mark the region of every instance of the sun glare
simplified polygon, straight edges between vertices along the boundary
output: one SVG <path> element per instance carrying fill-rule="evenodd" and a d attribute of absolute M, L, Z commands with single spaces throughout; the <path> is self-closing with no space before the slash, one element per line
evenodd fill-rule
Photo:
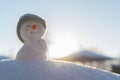
<path fill-rule="evenodd" d="M 59 35 L 53 38 L 55 39 L 52 41 L 54 41 L 52 45 L 50 46 L 49 51 L 49 55 L 48 53 L 49 58 L 58 58 L 66 56 L 77 50 L 78 50 L 78 45 L 74 38 L 72 37 L 74 36 L 66 35 Z"/>

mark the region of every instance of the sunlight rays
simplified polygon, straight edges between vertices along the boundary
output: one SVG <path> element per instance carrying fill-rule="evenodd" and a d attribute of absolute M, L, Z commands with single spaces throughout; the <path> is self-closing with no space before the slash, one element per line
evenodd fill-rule
<path fill-rule="evenodd" d="M 68 55 L 73 52 L 77 50 L 78 50 L 79 46 L 78 48 L 78 44 L 76 40 L 75 41 L 75 37 L 74 39 L 72 35 L 57 35 L 59 36 L 55 36 L 53 41 L 55 42 L 50 46 L 49 51 L 48 57 L 49 56 L 51 58 L 57 58 L 62 57 Z"/>

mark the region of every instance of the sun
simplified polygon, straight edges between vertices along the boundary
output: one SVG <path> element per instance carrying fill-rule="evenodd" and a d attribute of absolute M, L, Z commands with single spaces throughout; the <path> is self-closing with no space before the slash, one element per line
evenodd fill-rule
<path fill-rule="evenodd" d="M 58 58 L 66 56 L 76 51 L 77 49 L 78 51 L 78 44 L 73 36 L 69 35 L 59 35 L 54 37 L 53 44 L 50 46 L 48 56 L 50 58 Z"/>

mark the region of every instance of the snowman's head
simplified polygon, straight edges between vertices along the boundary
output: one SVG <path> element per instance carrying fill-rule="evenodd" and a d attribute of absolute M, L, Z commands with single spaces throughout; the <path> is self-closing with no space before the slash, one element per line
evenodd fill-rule
<path fill-rule="evenodd" d="M 22 16 L 19 20 L 17 27 L 17 34 L 19 38 L 22 42 L 28 41 L 29 38 L 32 37 L 42 38 L 43 34 L 44 35 L 46 28 L 46 24 L 44 20 L 40 17 L 32 14 L 26 14 Z"/>

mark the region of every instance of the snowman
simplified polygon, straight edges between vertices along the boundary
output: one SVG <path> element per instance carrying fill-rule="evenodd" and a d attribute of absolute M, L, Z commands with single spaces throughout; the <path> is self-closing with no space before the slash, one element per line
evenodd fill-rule
<path fill-rule="evenodd" d="M 17 34 L 19 38 L 24 44 L 23 46 L 18 53 L 16 57 L 16 60 L 5 60 L 0 62 L 0 80 L 120 80 L 120 75 L 116 74 L 114 74 L 111 72 L 105 71 L 98 69 L 90 67 L 80 64 L 79 65 L 72 63 L 65 62 L 59 61 L 54 61 L 46 60 L 46 55 L 45 55 L 47 51 L 47 45 L 44 39 L 43 38 L 46 28 L 46 24 L 44 20 L 38 16 L 33 14 L 24 14 L 19 20 L 17 27 Z"/>
<path fill-rule="evenodd" d="M 47 51 L 47 47 L 46 42 L 44 39 L 42 39 L 44 35 L 46 28 L 46 24 L 44 20 L 40 17 L 36 15 L 30 14 L 26 14 L 22 16 L 19 20 L 17 27 L 17 33 L 18 37 L 21 41 L 22 42 L 24 43 L 23 47 L 21 48 L 16 57 L 16 60 L 34 60 L 39 59 L 44 60 L 46 59 L 46 55 L 45 55 Z"/>

